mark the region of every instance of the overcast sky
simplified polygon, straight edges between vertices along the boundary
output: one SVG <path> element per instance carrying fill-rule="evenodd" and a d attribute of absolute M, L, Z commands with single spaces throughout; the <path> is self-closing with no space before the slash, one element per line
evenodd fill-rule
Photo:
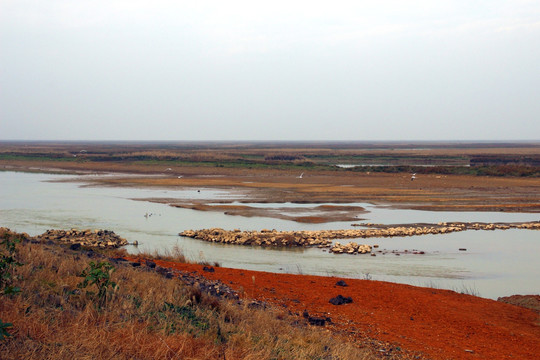
<path fill-rule="evenodd" d="M 51 140 L 525 140 L 540 140 L 540 0 L 447 1 L 443 0 L 271 1 L 57 0 L 0 0 L 0 140 L 18 139 Z"/>

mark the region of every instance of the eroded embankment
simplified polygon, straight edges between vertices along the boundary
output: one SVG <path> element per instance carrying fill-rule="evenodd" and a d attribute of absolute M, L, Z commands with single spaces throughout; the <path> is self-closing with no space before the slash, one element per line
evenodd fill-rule
<path fill-rule="evenodd" d="M 512 223 L 473 223 L 453 222 L 451 223 L 442 223 L 419 226 L 406 225 L 402 226 L 362 229 L 336 230 L 301 231 L 281 231 L 264 229 L 260 231 L 225 230 L 220 228 L 216 228 L 197 230 L 187 230 L 178 235 L 211 242 L 241 245 L 285 247 L 311 247 L 328 248 L 335 253 L 370 253 L 372 248 L 368 245 L 360 245 L 353 243 L 349 245 L 333 244 L 332 239 L 346 239 L 413 236 L 431 234 L 442 234 L 470 230 L 498 230 L 519 229 L 540 230 L 540 222 Z"/>

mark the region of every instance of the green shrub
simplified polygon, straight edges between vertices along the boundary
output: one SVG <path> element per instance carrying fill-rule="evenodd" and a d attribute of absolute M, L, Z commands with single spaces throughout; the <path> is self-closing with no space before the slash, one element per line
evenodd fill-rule
<path fill-rule="evenodd" d="M 12 327 L 12 324 L 10 323 L 3 323 L 3 322 L 0 318 L 0 341 L 4 341 L 3 340 L 12 335 L 6 330 Z"/>
<path fill-rule="evenodd" d="M 21 240 L 15 235 L 9 232 L 5 232 L 0 239 L 0 291 L 5 295 L 18 293 L 21 290 L 17 287 L 13 286 L 13 271 L 16 266 L 21 266 L 22 264 L 17 261 L 15 257 L 17 252 L 16 246 Z"/>
<path fill-rule="evenodd" d="M 99 308 L 100 307 L 106 304 L 107 298 L 111 296 L 118 288 L 117 284 L 111 280 L 112 273 L 116 270 L 112 264 L 105 262 L 90 262 L 88 267 L 81 272 L 80 277 L 84 277 L 84 280 L 78 284 L 79 289 L 86 288 L 92 285 L 96 286 L 98 290 L 97 294 L 88 291 L 87 294 L 96 296 Z"/>

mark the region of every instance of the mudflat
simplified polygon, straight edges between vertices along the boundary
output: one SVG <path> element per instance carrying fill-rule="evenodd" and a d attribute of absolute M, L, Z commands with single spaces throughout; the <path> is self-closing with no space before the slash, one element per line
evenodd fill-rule
<path fill-rule="evenodd" d="M 249 206 L 250 202 L 279 203 L 372 203 L 404 208 L 439 211 L 475 211 L 540 212 L 540 143 L 430 143 L 426 144 L 388 143 L 313 143 L 309 144 L 295 143 L 134 143 L 130 144 L 98 143 L 0 143 L 0 170 L 55 171 L 84 174 L 93 173 L 113 173 L 117 175 L 89 180 L 100 185 L 117 186 L 180 188 L 215 188 L 236 191 L 243 196 L 209 202 L 191 199 L 182 201 L 167 199 L 151 199 L 176 206 L 208 211 L 221 211 L 233 215 L 278 217 L 301 222 L 352 221 L 361 210 L 356 206 L 348 207 L 320 208 L 312 214 L 301 208 L 294 210 L 304 215 L 284 215 L 275 209 L 262 209 Z M 230 206 L 233 201 L 246 204 Z"/>
<path fill-rule="evenodd" d="M 367 202 L 421 210 L 480 211 L 540 212 L 540 143 L 280 143 L 23 143 L 0 142 L 0 170 L 64 171 L 75 173 L 117 173 L 120 176 L 95 179 L 96 183 L 112 186 L 214 188 L 240 190 L 243 196 L 239 199 L 219 200 L 224 204 L 232 201 L 278 203 L 286 202 L 305 203 L 350 203 Z M 260 211 L 246 206 L 233 208 L 208 205 L 190 201 L 174 204 L 185 207 L 198 206 L 200 210 L 228 211 L 231 215 L 258 216 Z M 320 222 L 333 216 L 332 220 L 351 220 L 351 215 L 359 209 L 326 209 L 321 216 L 296 220 L 308 222 Z M 352 168 L 343 168 L 341 164 L 358 165 Z"/>
<path fill-rule="evenodd" d="M 91 181 L 97 184 L 113 186 L 156 187 L 177 188 L 181 187 L 198 188 L 216 188 L 242 191 L 243 197 L 238 201 L 247 203 L 254 202 L 280 203 L 284 202 L 307 203 L 358 203 L 365 202 L 391 205 L 404 208 L 428 210 L 473 211 L 540 212 L 540 179 L 535 178 L 429 174 L 415 176 L 413 182 L 409 173 L 382 173 L 311 170 L 304 171 L 304 175 L 300 179 L 298 171 L 271 169 L 244 169 L 192 166 L 183 165 L 166 168 L 162 165 L 142 165 L 118 162 L 108 163 L 91 162 L 73 163 L 60 163 L 51 161 L 1 160 L 0 167 L 5 170 L 24 170 L 45 171 L 58 170 L 76 173 L 98 172 L 117 173 L 116 177 L 98 178 Z M 248 207 L 238 208 L 225 208 L 215 207 L 219 211 L 229 211 L 233 214 L 246 215 L 256 212 Z M 132 174 L 128 176 L 121 176 L 122 172 Z M 224 203 L 234 200 L 219 200 Z M 185 203 L 177 205 L 189 205 Z M 145 175 L 156 175 L 151 177 Z"/>

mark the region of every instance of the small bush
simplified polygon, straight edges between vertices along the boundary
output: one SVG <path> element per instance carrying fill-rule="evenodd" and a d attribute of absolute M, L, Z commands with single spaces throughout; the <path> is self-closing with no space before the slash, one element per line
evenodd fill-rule
<path fill-rule="evenodd" d="M 0 291 L 6 295 L 20 292 L 19 288 L 12 285 L 14 280 L 13 273 L 14 268 L 23 265 L 16 260 L 16 246 L 21 240 L 15 235 L 9 232 L 3 232 L 0 238 Z"/>
<path fill-rule="evenodd" d="M 12 335 L 7 331 L 9 328 L 12 328 L 12 324 L 10 323 L 3 323 L 3 322 L 0 318 L 0 341 L 4 341 L 3 340 Z"/>
<path fill-rule="evenodd" d="M 116 283 L 111 281 L 111 276 L 115 269 L 109 262 L 90 262 L 88 267 L 79 275 L 85 278 L 78 286 L 80 288 L 85 288 L 92 285 L 96 285 L 98 292 L 96 295 L 99 306 L 103 306 L 107 300 L 107 297 L 115 291 L 116 291 L 118 287 Z M 92 295 L 94 293 L 87 292 Z"/>

